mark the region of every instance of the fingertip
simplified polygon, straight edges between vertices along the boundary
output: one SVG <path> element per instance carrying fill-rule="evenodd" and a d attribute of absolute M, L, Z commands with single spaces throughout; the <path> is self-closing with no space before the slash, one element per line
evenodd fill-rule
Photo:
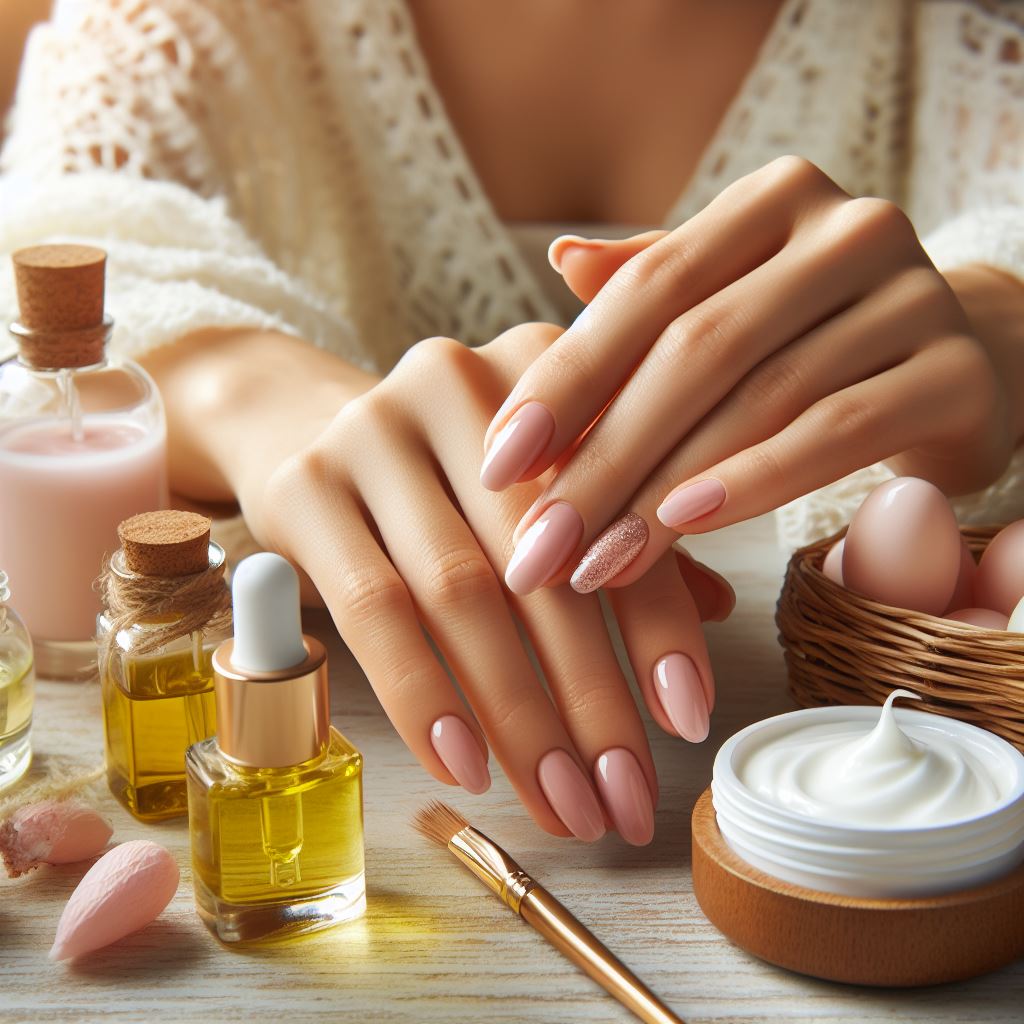
<path fill-rule="evenodd" d="M 574 246 L 592 247 L 599 244 L 577 235 L 565 234 L 556 237 L 550 244 L 547 251 L 548 262 L 557 273 L 561 274 L 562 259 L 567 249 Z"/>

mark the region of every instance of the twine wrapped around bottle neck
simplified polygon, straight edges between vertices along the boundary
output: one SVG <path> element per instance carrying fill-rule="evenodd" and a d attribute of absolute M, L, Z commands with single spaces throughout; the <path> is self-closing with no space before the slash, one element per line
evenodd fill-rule
<path fill-rule="evenodd" d="M 229 629 L 232 619 L 231 594 L 223 579 L 225 563 L 222 548 L 212 545 L 220 554 L 204 571 L 185 576 L 169 577 L 151 576 L 127 572 L 116 564 L 120 553 L 105 561 L 98 583 L 109 626 L 99 642 L 101 670 L 107 665 L 117 645 L 117 633 L 138 623 L 145 623 L 147 629 L 132 643 L 132 654 L 147 655 L 177 639 L 199 630 L 217 632 Z"/>

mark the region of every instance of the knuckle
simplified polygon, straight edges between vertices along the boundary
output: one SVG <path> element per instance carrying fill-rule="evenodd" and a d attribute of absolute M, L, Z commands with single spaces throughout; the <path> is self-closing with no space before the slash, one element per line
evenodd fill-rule
<path fill-rule="evenodd" d="M 761 172 L 768 186 L 772 191 L 783 190 L 787 192 L 801 192 L 805 190 L 823 188 L 826 184 L 831 185 L 831 181 L 813 162 L 802 156 L 793 154 L 785 154 L 774 159 L 763 168 Z"/>
<path fill-rule="evenodd" d="M 573 665 L 569 675 L 553 690 L 560 711 L 564 717 L 600 721 L 612 720 L 622 723 L 624 708 L 624 686 L 616 671 L 606 663 L 585 663 Z"/>
<path fill-rule="evenodd" d="M 746 393 L 743 398 L 743 405 L 748 404 L 759 410 L 772 411 L 778 406 L 784 406 L 789 410 L 792 400 L 805 393 L 807 389 L 805 371 L 801 369 L 799 360 L 786 354 L 779 354 L 768 359 L 748 375 L 742 390 Z"/>
<path fill-rule="evenodd" d="M 916 234 L 908 216 L 895 202 L 878 197 L 856 197 L 839 204 L 836 215 L 839 220 L 842 234 L 862 241 L 893 246 L 902 246 L 916 241 Z"/>
<path fill-rule="evenodd" d="M 435 606 L 442 607 L 463 606 L 470 603 L 499 598 L 501 593 L 497 578 L 489 562 L 479 550 L 452 550 L 435 557 L 423 577 L 424 598 Z"/>
<path fill-rule="evenodd" d="M 555 379 L 570 383 L 576 388 L 589 389 L 594 380 L 597 370 L 591 349 L 575 336 L 568 336 L 549 349 L 545 357 L 548 370 Z"/>
<path fill-rule="evenodd" d="M 732 351 L 732 342 L 737 333 L 737 316 L 726 308 L 709 307 L 692 310 L 670 323 L 655 346 L 652 353 L 665 369 L 672 368 L 675 372 L 681 362 L 698 359 L 703 366 L 716 365 L 730 358 Z"/>
<path fill-rule="evenodd" d="M 433 336 L 421 340 L 412 345 L 402 356 L 395 368 L 395 372 L 420 374 L 434 374 L 439 368 L 447 372 L 459 365 L 465 354 L 472 351 L 455 339 L 444 336 Z"/>
<path fill-rule="evenodd" d="M 637 301 L 639 295 L 677 289 L 681 280 L 696 280 L 701 273 L 702 263 L 698 249 L 700 243 L 681 232 L 676 231 L 627 260 L 614 275 L 611 286 L 629 302 Z"/>
<path fill-rule="evenodd" d="M 488 724 L 487 733 L 492 734 L 522 735 L 525 729 L 527 735 L 536 728 L 545 710 L 550 713 L 552 708 L 540 691 L 536 678 L 532 676 L 527 680 L 496 687 L 493 693 L 488 694 L 485 712 Z M 543 700 L 548 707 L 542 710 L 539 700 Z"/>
<path fill-rule="evenodd" d="M 824 435 L 833 439 L 846 440 L 858 439 L 864 437 L 877 427 L 878 410 L 875 404 L 856 393 L 840 392 L 831 396 L 820 404 L 817 415 L 817 425 Z"/>
<path fill-rule="evenodd" d="M 776 480 L 783 469 L 783 455 L 778 441 L 766 441 L 761 444 L 756 444 L 743 454 L 743 464 L 742 471 L 744 478 L 752 480 Z"/>
<path fill-rule="evenodd" d="M 385 663 L 382 673 L 382 681 L 386 689 L 388 698 L 394 706 L 404 706 L 415 707 L 421 705 L 425 684 L 430 682 L 432 673 L 430 664 L 424 661 L 422 655 L 403 653 Z"/>
<path fill-rule="evenodd" d="M 336 582 L 336 591 L 342 604 L 340 611 L 348 621 L 357 626 L 373 626 L 390 618 L 408 602 L 408 592 L 401 578 L 394 572 L 383 572 L 373 567 L 353 567 L 344 572 Z"/>

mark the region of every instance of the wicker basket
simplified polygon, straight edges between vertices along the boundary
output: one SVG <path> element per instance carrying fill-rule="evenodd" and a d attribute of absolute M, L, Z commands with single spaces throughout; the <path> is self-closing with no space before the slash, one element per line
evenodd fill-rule
<path fill-rule="evenodd" d="M 883 703 L 890 690 L 901 687 L 921 695 L 920 709 L 965 720 L 994 732 L 1024 751 L 1024 634 L 984 630 L 916 612 L 888 607 L 841 587 L 820 572 L 828 548 L 845 534 L 846 530 L 795 552 L 789 563 L 775 616 L 790 678 L 790 692 L 800 707 L 840 704 Z M 963 527 L 963 535 L 976 559 L 1001 527 Z"/>

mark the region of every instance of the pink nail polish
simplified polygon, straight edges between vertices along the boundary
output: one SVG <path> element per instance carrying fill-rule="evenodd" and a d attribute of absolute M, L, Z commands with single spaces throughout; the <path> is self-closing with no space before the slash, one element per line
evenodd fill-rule
<path fill-rule="evenodd" d="M 705 479 L 672 491 L 663 501 L 657 510 L 657 517 L 666 526 L 677 529 L 693 521 L 718 509 L 726 500 L 726 491 L 724 485 L 716 479 Z"/>
<path fill-rule="evenodd" d="M 577 235 L 568 234 L 556 237 L 549 246 L 547 254 L 549 263 L 555 271 L 561 274 L 561 265 L 565 252 L 571 247 L 592 248 L 600 248 L 601 242 L 597 240 L 589 240 Z"/>
<path fill-rule="evenodd" d="M 514 594 L 525 595 L 540 587 L 561 568 L 578 543 L 583 531 L 582 519 L 572 506 L 564 502 L 556 502 L 547 509 L 524 534 L 516 546 L 505 574 L 506 585 Z"/>
<path fill-rule="evenodd" d="M 595 765 L 595 779 L 603 802 L 619 834 L 630 844 L 640 846 L 648 844 L 652 840 L 654 832 L 654 813 L 651 795 L 646 779 L 635 756 L 625 748 L 614 748 L 599 756 Z"/>
<path fill-rule="evenodd" d="M 578 593 L 585 594 L 595 591 L 617 575 L 631 563 L 647 543 L 649 536 L 649 529 L 645 520 L 635 513 L 631 512 L 623 516 L 606 529 L 589 547 L 571 577 L 570 584 Z"/>
<path fill-rule="evenodd" d="M 474 735 L 467 725 L 457 716 L 445 715 L 435 721 L 431 729 L 431 743 L 438 756 L 460 785 L 472 794 L 481 794 L 489 789 L 491 782 L 486 760 Z"/>
<path fill-rule="evenodd" d="M 494 438 L 484 458 L 480 476 L 481 483 L 489 490 L 498 491 L 516 482 L 519 478 L 545 450 L 554 432 L 555 427 L 554 418 L 548 409 L 536 402 L 528 402 L 516 411 Z"/>
<path fill-rule="evenodd" d="M 539 784 L 553 810 L 567 828 L 578 838 L 584 841 L 593 841 L 604 835 L 605 829 L 601 808 L 592 789 L 583 773 L 569 754 L 565 750 L 556 749 L 545 754 L 538 764 L 537 772 Z"/>
<path fill-rule="evenodd" d="M 655 689 L 663 709 L 672 725 L 683 738 L 695 743 L 703 741 L 709 733 L 709 712 L 699 672 L 691 658 L 679 652 L 673 652 L 660 659 L 654 667 L 653 674 Z"/>

